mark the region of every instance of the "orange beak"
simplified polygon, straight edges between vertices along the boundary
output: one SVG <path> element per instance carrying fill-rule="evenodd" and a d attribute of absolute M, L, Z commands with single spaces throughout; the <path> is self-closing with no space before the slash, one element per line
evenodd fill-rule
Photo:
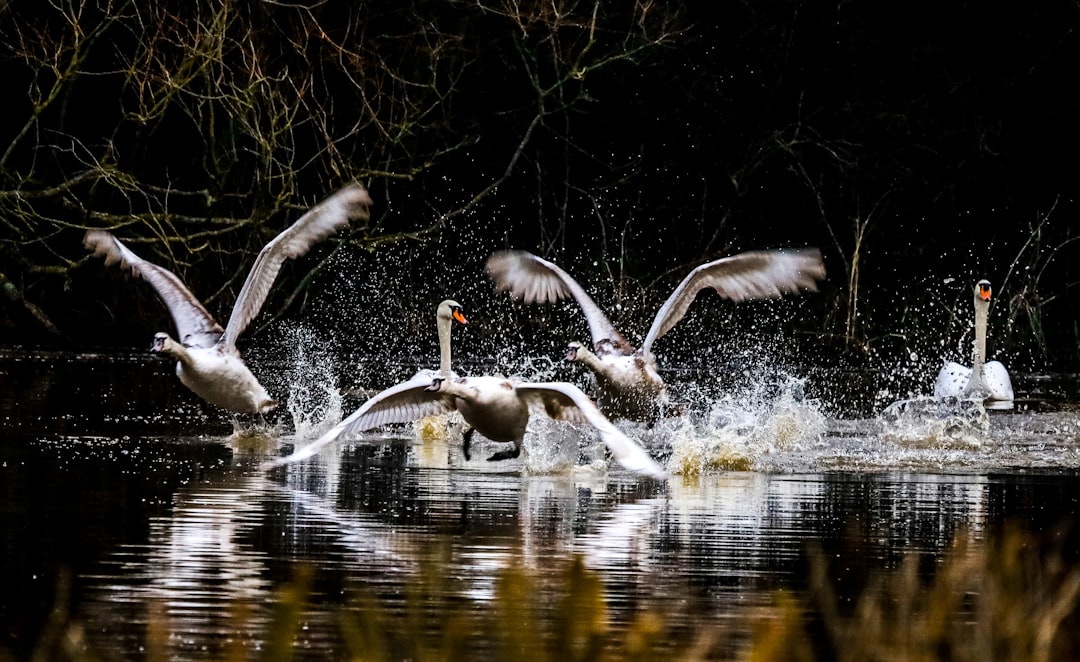
<path fill-rule="evenodd" d="M 991 290 L 990 286 L 981 284 L 979 294 L 982 300 L 987 302 L 991 300 Z"/>
<path fill-rule="evenodd" d="M 467 325 L 467 320 L 459 309 L 454 309 L 452 313 L 454 319 L 463 325 Z"/>

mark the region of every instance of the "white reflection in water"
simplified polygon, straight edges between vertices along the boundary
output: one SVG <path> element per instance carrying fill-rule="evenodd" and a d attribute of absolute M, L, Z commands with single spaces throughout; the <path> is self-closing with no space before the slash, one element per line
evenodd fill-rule
<path fill-rule="evenodd" d="M 551 577 L 576 555 L 601 575 L 613 620 L 627 622 L 642 605 L 668 610 L 672 601 L 693 600 L 701 623 L 733 618 L 749 605 L 765 605 L 777 583 L 800 580 L 793 574 L 809 543 L 852 539 L 862 555 L 883 560 L 907 553 L 942 553 L 961 529 L 983 536 L 991 519 L 990 477 L 974 469 L 1010 457 L 1077 463 L 1077 422 L 1067 415 L 995 415 L 962 429 L 978 441 L 941 441 L 919 433 L 921 422 L 888 420 L 831 421 L 823 433 L 815 406 L 782 399 L 757 412 L 757 421 L 784 420 L 776 426 L 748 424 L 738 418 L 666 422 L 650 430 L 627 426 L 655 452 L 679 454 L 675 446 L 705 436 L 698 448 L 717 448 L 717 438 L 736 445 L 751 470 L 723 471 L 715 462 L 655 484 L 617 469 L 580 470 L 603 462 L 598 443 L 576 428 L 548 421 L 530 427 L 525 456 L 517 461 L 488 463 L 481 443 L 477 458 L 466 463 L 460 455 L 461 421 L 432 419 L 398 432 L 386 431 L 344 444 L 268 476 L 249 473 L 277 444 L 234 446 L 233 465 L 176 492 L 172 514 L 151 520 L 146 550 L 122 549 L 117 577 L 105 577 L 88 612 L 115 628 L 121 603 L 164 612 L 174 635 L 169 642 L 183 657 L 239 638 L 257 647 L 268 623 L 276 587 L 270 569 L 303 562 L 336 579 L 341 594 L 316 592 L 304 641 L 314 650 L 333 647 L 336 602 L 357 589 L 397 597 L 435 561 L 444 574 L 443 595 L 483 602 L 494 600 L 501 572 L 521 568 Z M 256 605 L 251 616 L 238 625 L 230 614 L 238 603 Z M 937 468 L 936 474 L 909 472 L 924 467 Z"/>
<path fill-rule="evenodd" d="M 682 472 L 663 484 L 642 480 L 604 462 L 602 449 L 588 433 L 535 416 L 520 461 L 488 463 L 485 456 L 503 446 L 479 442 L 477 457 L 466 464 L 460 454 L 460 427 L 453 421 L 382 432 L 330 449 L 309 461 L 266 476 L 253 471 L 262 459 L 280 452 L 279 443 L 301 443 L 334 414 L 305 410 L 294 415 L 311 426 L 292 437 L 209 439 L 199 434 L 224 428 L 219 419 L 208 419 L 177 390 L 176 402 L 161 406 L 176 378 L 156 364 L 109 362 L 108 368 L 149 372 L 164 388 L 129 389 L 126 371 L 104 400 L 87 399 L 82 392 L 37 395 L 34 380 L 43 379 L 54 389 L 99 381 L 93 375 L 53 381 L 53 368 L 23 367 L 30 379 L 11 380 L 8 411 L 13 435 L 6 446 L 5 484 L 13 486 L 13 503 L 32 503 L 35 523 L 20 517 L 8 538 L 12 574 L 38 572 L 38 561 L 56 546 L 101 539 L 77 570 L 76 612 L 102 658 L 143 658 L 150 621 L 166 621 L 166 658 L 209 659 L 229 640 L 257 648 L 269 625 L 278 589 L 297 564 L 311 565 L 320 577 L 305 613 L 304 644 L 311 657 L 341 657 L 335 613 L 362 589 L 399 604 L 405 587 L 433 564 L 446 573 L 437 588 L 448 596 L 490 602 L 502 571 L 521 567 L 550 578 L 577 555 L 601 576 L 612 622 L 628 622 L 642 606 L 687 611 L 687 621 L 710 627 L 752 605 L 765 603 L 776 586 L 803 588 L 798 561 L 808 542 L 826 546 L 839 566 L 894 567 L 905 553 L 941 556 L 961 529 L 983 537 L 1011 516 L 1051 523 L 1076 511 L 1073 484 L 1080 465 L 1080 419 L 1073 404 L 1055 411 L 969 412 L 969 417 L 949 421 L 904 412 L 863 419 L 825 418 L 821 406 L 782 386 L 762 395 L 720 396 L 702 404 L 697 418 L 668 420 L 651 429 L 618 423 L 660 459 L 697 457 L 698 470 Z M 56 489 L 77 475 L 79 488 L 96 487 L 102 506 L 79 508 L 78 532 L 56 537 L 56 522 L 72 522 L 72 490 Z M 251 604 L 248 616 L 238 620 L 233 611 L 241 603 Z M 103 364 L 82 365 L 92 373 Z"/>
<path fill-rule="evenodd" d="M 259 524 L 268 480 L 260 476 L 242 478 L 235 486 L 208 488 L 204 490 L 184 491 L 177 494 L 172 515 L 167 518 L 156 518 L 150 522 L 150 549 L 146 587 L 151 599 L 160 600 L 173 613 L 184 611 L 184 606 L 194 606 L 204 601 L 254 600 L 265 596 L 268 586 L 262 575 L 264 557 L 246 546 L 241 539 Z M 213 585 L 217 590 L 207 591 Z"/>

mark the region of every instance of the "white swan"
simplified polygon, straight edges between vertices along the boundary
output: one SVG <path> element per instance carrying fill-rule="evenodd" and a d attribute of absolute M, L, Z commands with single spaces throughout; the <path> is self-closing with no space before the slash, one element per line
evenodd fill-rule
<path fill-rule="evenodd" d="M 553 302 L 572 295 L 584 314 L 590 330 L 593 348 L 592 352 L 578 342 L 568 343 L 567 359 L 583 362 L 595 375 L 599 393 L 598 404 L 607 415 L 648 422 L 656 420 L 668 404 L 666 386 L 658 372 L 651 345 L 681 320 L 699 291 L 710 286 L 723 297 L 734 301 L 776 297 L 805 289 L 816 290 L 816 281 L 825 278 L 824 266 L 817 248 L 791 251 L 757 251 L 738 254 L 701 265 L 686 276 L 658 311 L 641 347 L 636 349 L 619 333 L 597 305 L 574 279 L 553 263 L 523 251 L 506 251 L 493 254 L 486 264 L 497 290 L 508 290 L 512 296 L 528 303 Z"/>
<path fill-rule="evenodd" d="M 988 313 L 991 297 L 991 283 L 984 279 L 975 284 L 974 295 L 975 321 L 975 336 L 973 354 L 973 367 L 967 367 L 949 360 L 938 373 L 934 388 L 934 397 L 952 396 L 981 398 L 993 402 L 1010 402 L 1014 400 L 1014 393 L 1009 374 L 1004 365 L 998 361 L 985 362 Z"/>
<path fill-rule="evenodd" d="M 277 404 L 246 366 L 235 345 L 238 337 L 260 310 L 284 261 L 304 255 L 310 247 L 348 224 L 350 220 L 368 218 L 371 200 L 366 190 L 358 183 L 343 188 L 310 210 L 265 246 L 257 257 L 236 301 L 226 327 L 222 328 L 175 274 L 139 257 L 106 231 L 88 231 L 84 240 L 85 246 L 110 265 L 116 264 L 147 281 L 166 305 L 176 327 L 179 342 L 162 331 L 155 335 L 152 351 L 168 353 L 177 360 L 176 373 L 183 384 L 206 401 L 231 412 L 260 414 L 270 411 Z"/>
<path fill-rule="evenodd" d="M 616 428 L 580 389 L 566 382 L 525 383 L 493 376 L 470 377 L 458 380 L 440 376 L 433 378 L 418 375 L 376 395 L 324 436 L 290 455 L 266 464 L 263 468 L 271 468 L 310 457 L 327 444 L 385 424 L 410 422 L 424 417 L 458 411 L 472 428 L 465 436 L 463 446 L 465 457 L 469 459 L 469 438 L 474 429 L 492 441 L 514 443 L 513 449 L 498 452 L 487 459 L 495 461 L 518 457 L 532 407 L 542 408 L 551 419 L 591 424 L 597 430 L 602 440 L 621 465 L 633 471 L 659 478 L 666 477 L 666 473 L 644 449 Z"/>

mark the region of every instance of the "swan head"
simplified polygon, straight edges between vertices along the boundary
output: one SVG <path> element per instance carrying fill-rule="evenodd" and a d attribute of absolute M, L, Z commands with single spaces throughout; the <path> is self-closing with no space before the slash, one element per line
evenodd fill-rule
<path fill-rule="evenodd" d="M 984 278 L 976 283 L 975 288 L 975 297 L 977 302 L 989 303 L 992 295 L 991 285 L 989 281 Z"/>
<path fill-rule="evenodd" d="M 567 361 L 577 361 L 580 359 L 579 352 L 584 346 L 578 341 L 572 341 L 567 344 L 565 357 Z"/>
<path fill-rule="evenodd" d="M 462 305 L 453 300 L 448 299 L 441 302 L 437 310 L 437 317 L 441 319 L 452 320 L 464 325 L 468 323 L 463 313 Z"/>
<path fill-rule="evenodd" d="M 169 352 L 173 343 L 173 341 L 167 333 L 163 332 L 159 332 L 155 334 L 150 351 L 153 352 Z"/>
<path fill-rule="evenodd" d="M 435 377 L 430 385 L 424 388 L 426 391 L 437 392 L 441 390 L 446 380 L 444 377 Z"/>

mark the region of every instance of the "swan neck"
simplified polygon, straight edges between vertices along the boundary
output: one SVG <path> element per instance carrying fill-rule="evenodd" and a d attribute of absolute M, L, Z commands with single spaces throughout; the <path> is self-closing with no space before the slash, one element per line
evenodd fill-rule
<path fill-rule="evenodd" d="M 578 348 L 576 360 L 586 365 L 595 372 L 601 371 L 602 363 L 597 355 L 583 346 Z"/>
<path fill-rule="evenodd" d="M 191 365 L 193 361 L 191 355 L 184 346 L 170 337 L 166 337 L 162 349 L 164 353 L 172 357 L 181 363 L 187 365 Z"/>
<path fill-rule="evenodd" d="M 440 349 L 440 362 L 439 366 L 440 374 L 444 377 L 449 377 L 451 370 L 451 320 L 442 316 L 438 316 L 437 320 L 438 338 Z"/>
<path fill-rule="evenodd" d="M 986 302 L 980 300 L 976 302 L 975 311 L 975 337 L 973 351 L 973 373 L 981 374 L 981 370 L 985 361 L 986 353 L 986 341 L 988 318 L 988 307 Z"/>

